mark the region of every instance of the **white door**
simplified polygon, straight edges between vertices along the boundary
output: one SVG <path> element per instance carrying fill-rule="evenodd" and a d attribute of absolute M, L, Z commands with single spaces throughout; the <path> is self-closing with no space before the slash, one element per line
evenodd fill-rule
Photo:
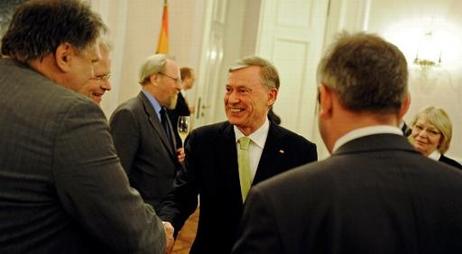
<path fill-rule="evenodd" d="M 217 104 L 219 89 L 223 87 L 219 85 L 221 78 L 221 71 L 224 49 L 225 25 L 225 20 L 227 4 L 228 0 L 208 0 L 206 3 L 206 12 L 203 43 L 200 66 L 200 72 L 197 79 L 198 93 L 194 118 L 194 128 L 214 121 L 214 111 Z"/>
<path fill-rule="evenodd" d="M 319 144 L 317 136 L 317 125 L 315 121 L 317 85 L 316 80 L 316 68 L 322 53 L 329 1 L 325 0 L 262 0 L 260 22 L 256 49 L 257 54 L 272 61 L 279 71 L 281 82 L 278 98 L 274 107 L 274 112 L 281 117 L 283 126 L 296 132 Z"/>

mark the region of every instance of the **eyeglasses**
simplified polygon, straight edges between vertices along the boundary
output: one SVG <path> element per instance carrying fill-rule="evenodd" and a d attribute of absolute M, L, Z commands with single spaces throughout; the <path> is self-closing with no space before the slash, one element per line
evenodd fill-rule
<path fill-rule="evenodd" d="M 169 78 L 175 81 L 176 83 L 181 84 L 182 82 L 181 78 L 177 77 L 178 78 L 175 78 L 165 73 L 161 72 L 158 73 Z"/>
<path fill-rule="evenodd" d="M 415 131 L 419 132 L 426 131 L 426 132 L 429 136 L 433 136 L 433 137 L 438 135 L 442 133 L 434 128 L 425 126 L 418 124 L 417 124 L 413 126 L 413 131 L 415 128 Z"/>
<path fill-rule="evenodd" d="M 110 80 L 111 76 L 111 74 L 109 73 L 101 75 L 96 75 L 96 76 L 92 78 L 92 80 L 101 81 L 105 81 L 105 82 Z"/>

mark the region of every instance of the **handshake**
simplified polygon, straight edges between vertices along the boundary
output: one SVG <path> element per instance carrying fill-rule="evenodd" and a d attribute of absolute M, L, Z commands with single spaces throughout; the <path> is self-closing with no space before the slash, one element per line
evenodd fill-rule
<path fill-rule="evenodd" d="M 162 223 L 163 223 L 166 239 L 165 252 L 167 254 L 171 253 L 171 252 L 173 248 L 175 239 L 174 238 L 174 228 L 171 223 L 167 221 L 163 221 Z"/>

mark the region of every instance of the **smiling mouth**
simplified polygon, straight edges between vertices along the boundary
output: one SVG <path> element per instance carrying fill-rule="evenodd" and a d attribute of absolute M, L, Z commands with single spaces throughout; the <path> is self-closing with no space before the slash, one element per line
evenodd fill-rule
<path fill-rule="evenodd" d="M 416 143 L 420 145 L 427 145 L 428 143 L 423 141 L 417 140 L 415 140 Z"/>
<path fill-rule="evenodd" d="M 228 108 L 228 111 L 232 113 L 239 113 L 244 111 L 244 109 L 240 108 Z"/>

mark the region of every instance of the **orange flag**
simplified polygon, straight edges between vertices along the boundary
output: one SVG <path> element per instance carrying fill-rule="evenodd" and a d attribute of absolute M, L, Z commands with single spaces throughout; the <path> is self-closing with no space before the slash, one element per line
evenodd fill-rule
<path fill-rule="evenodd" d="M 164 0 L 164 6 L 163 8 L 162 23 L 159 38 L 156 53 L 160 53 L 167 54 L 168 52 L 169 47 L 168 38 L 168 7 L 167 0 Z"/>

